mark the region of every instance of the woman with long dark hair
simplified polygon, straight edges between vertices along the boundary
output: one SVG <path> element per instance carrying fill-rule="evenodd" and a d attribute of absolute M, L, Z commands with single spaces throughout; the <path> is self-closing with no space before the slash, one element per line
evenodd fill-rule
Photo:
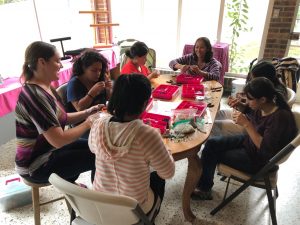
<path fill-rule="evenodd" d="M 73 73 L 72 77 L 68 83 L 67 91 L 68 109 L 69 112 L 74 112 L 78 111 L 83 110 L 91 106 L 98 104 L 106 104 L 106 102 L 109 98 L 111 94 L 112 87 L 112 83 L 109 76 L 108 67 L 108 62 L 106 58 L 97 51 L 93 49 L 88 49 L 83 52 L 80 57 L 76 59 L 73 65 Z"/>
<path fill-rule="evenodd" d="M 289 107 L 281 93 L 276 90 L 272 82 L 265 77 L 253 78 L 245 87 L 244 90 L 247 100 L 248 105 L 244 112 L 235 111 L 233 114 L 233 121 L 245 129 L 246 133 L 238 135 L 214 137 L 209 139 L 206 143 L 201 156 L 203 171 L 199 181 L 198 185 L 193 194 L 195 198 L 207 200 L 212 198 L 211 190 L 213 185 L 214 172 L 218 163 L 222 163 L 239 170 L 252 174 L 257 172 L 277 153 L 293 139 L 297 133 L 297 129 L 295 119 Z"/>
<path fill-rule="evenodd" d="M 170 61 L 169 65 L 171 69 L 176 70 L 180 69 L 180 72 L 194 75 L 196 74 L 201 75 L 207 80 L 216 80 L 218 81 L 220 77 L 221 63 L 216 60 L 213 56 L 212 47 L 210 42 L 207 37 L 201 37 L 196 40 L 193 50 L 193 53 L 185 55 L 179 58 Z"/>

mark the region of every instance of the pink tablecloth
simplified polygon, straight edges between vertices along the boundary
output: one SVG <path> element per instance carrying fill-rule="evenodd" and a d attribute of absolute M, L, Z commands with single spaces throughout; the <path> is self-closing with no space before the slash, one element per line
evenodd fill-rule
<path fill-rule="evenodd" d="M 106 49 L 104 50 L 100 50 L 100 53 L 108 60 L 109 64 L 109 69 L 115 68 L 117 64 L 117 58 L 115 52 L 111 49 Z"/>
<path fill-rule="evenodd" d="M 228 72 L 229 66 L 229 44 L 225 43 L 217 43 L 213 45 L 212 48 L 214 54 L 214 58 L 216 58 L 222 65 L 221 73 L 220 74 L 220 78 L 219 82 L 222 84 L 224 84 L 224 78 L 225 72 Z M 192 44 L 186 44 L 184 47 L 183 51 L 183 55 L 185 55 L 193 52 L 193 49 L 194 45 Z"/>
<path fill-rule="evenodd" d="M 18 97 L 19 94 L 21 90 L 21 84 L 19 80 L 19 78 L 6 78 L 1 86 L 0 84 L 0 117 L 1 117 L 13 111 L 14 111 Z M 55 81 L 52 82 L 52 86 L 56 88 L 62 84 L 68 82 L 72 74 L 72 64 L 69 59 L 65 61 L 62 61 L 63 67 L 60 71 L 59 74 L 59 80 Z M 114 51 L 110 49 L 105 50 L 101 51 L 101 54 L 105 57 L 106 57 L 109 62 L 109 67 L 110 69 L 115 67 L 117 63 L 117 61 L 116 56 Z"/>
<path fill-rule="evenodd" d="M 1 117 L 13 111 L 14 111 L 19 94 L 22 86 L 20 82 L 20 78 L 6 78 L 1 86 L 0 84 L 0 117 Z M 71 75 L 72 71 L 72 64 L 69 62 L 63 62 L 63 68 L 60 70 L 59 75 L 60 76 L 59 80 L 55 81 L 52 82 L 53 87 L 57 88 L 60 85 L 68 81 Z"/>

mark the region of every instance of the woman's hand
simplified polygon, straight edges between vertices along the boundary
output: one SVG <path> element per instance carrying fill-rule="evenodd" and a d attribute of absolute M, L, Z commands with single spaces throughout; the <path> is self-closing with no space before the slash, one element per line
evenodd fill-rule
<path fill-rule="evenodd" d="M 111 90 L 112 88 L 112 81 L 109 79 L 105 81 L 105 89 L 107 90 Z"/>
<path fill-rule="evenodd" d="M 201 71 L 197 65 L 191 65 L 189 69 L 191 71 L 196 74 L 201 74 L 202 76 L 203 72 L 204 71 Z"/>
<path fill-rule="evenodd" d="M 236 108 L 239 103 L 240 103 L 240 99 L 230 96 L 229 95 L 227 102 L 228 105 L 233 108 Z"/>
<path fill-rule="evenodd" d="M 232 118 L 235 123 L 241 126 L 246 127 L 250 124 L 248 123 L 251 123 L 246 116 L 246 115 L 236 110 L 235 109 L 232 115 Z"/>
<path fill-rule="evenodd" d="M 180 67 L 181 73 L 185 73 L 190 69 L 190 65 L 180 65 Z"/>
<path fill-rule="evenodd" d="M 156 71 L 154 71 L 147 76 L 149 80 L 154 79 L 152 78 L 156 78 L 160 76 L 159 72 L 155 70 Z"/>
<path fill-rule="evenodd" d="M 104 104 L 99 104 L 94 106 L 93 106 L 85 110 L 85 112 L 87 115 L 88 116 L 89 116 L 96 113 L 101 111 L 105 106 Z"/>
<path fill-rule="evenodd" d="M 93 85 L 93 87 L 89 90 L 88 94 L 92 96 L 93 98 L 100 94 L 104 89 L 105 91 L 105 83 L 104 81 L 100 81 Z"/>

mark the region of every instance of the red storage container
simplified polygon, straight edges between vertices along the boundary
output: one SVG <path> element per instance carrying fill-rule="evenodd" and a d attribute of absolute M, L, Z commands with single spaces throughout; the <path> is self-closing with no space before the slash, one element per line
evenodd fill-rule
<path fill-rule="evenodd" d="M 157 88 L 153 90 L 152 95 L 155 98 L 163 99 L 168 100 L 170 100 L 179 93 L 179 87 L 174 85 L 160 84 Z"/>
<path fill-rule="evenodd" d="M 208 105 L 204 102 L 188 101 L 182 101 L 178 106 L 176 109 L 181 109 L 194 108 L 198 109 L 197 114 L 195 115 L 200 116 L 201 116 L 205 110 L 207 106 Z"/>
<path fill-rule="evenodd" d="M 155 128 L 159 128 L 162 135 L 163 134 L 164 134 L 168 126 L 169 122 L 171 118 L 168 116 L 151 113 L 144 112 L 141 118 L 144 123 L 149 125 Z"/>
<path fill-rule="evenodd" d="M 201 84 L 184 84 L 182 87 L 182 92 L 181 96 L 184 98 L 193 98 L 193 99 L 197 96 L 204 96 L 204 86 Z"/>
<path fill-rule="evenodd" d="M 145 111 L 149 111 L 151 109 L 153 105 L 153 99 L 151 96 L 149 100 L 146 108 Z"/>
<path fill-rule="evenodd" d="M 186 84 L 199 84 L 203 81 L 204 77 L 200 75 L 196 75 L 184 74 L 180 74 L 176 77 L 176 81 L 177 83 Z"/>

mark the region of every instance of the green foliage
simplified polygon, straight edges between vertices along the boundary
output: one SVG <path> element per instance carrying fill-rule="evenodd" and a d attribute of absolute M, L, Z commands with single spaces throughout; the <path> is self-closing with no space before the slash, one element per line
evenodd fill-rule
<path fill-rule="evenodd" d="M 10 3 L 14 3 L 23 1 L 27 1 L 25 0 L 0 0 L 0 5 L 2 5 Z"/>
<path fill-rule="evenodd" d="M 236 73 L 243 73 L 248 71 L 248 67 L 242 67 L 243 63 L 243 58 L 245 51 L 245 49 L 238 46 L 237 42 L 239 37 L 242 32 L 248 32 L 252 31 L 252 27 L 248 27 L 248 9 L 249 9 L 248 5 L 247 0 L 232 0 L 231 2 L 227 2 L 226 6 L 227 8 L 227 15 L 231 20 L 230 26 L 232 29 L 231 42 L 229 56 L 230 67 L 230 71 Z"/>

